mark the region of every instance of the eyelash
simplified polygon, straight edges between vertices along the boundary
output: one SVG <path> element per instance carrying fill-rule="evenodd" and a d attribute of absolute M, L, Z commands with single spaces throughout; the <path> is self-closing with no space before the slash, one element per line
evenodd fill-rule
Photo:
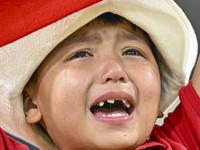
<path fill-rule="evenodd" d="M 132 47 L 130 48 L 126 48 L 124 52 L 121 54 L 124 56 L 129 55 L 140 56 L 145 57 L 145 56 L 142 51 L 136 48 Z M 79 58 L 92 56 L 90 53 L 85 50 L 80 50 L 78 51 L 69 57 L 68 61 L 72 61 L 71 60 Z M 129 54 L 124 54 L 127 53 Z"/>
<path fill-rule="evenodd" d="M 80 50 L 74 53 L 74 54 L 69 57 L 68 61 L 79 58 L 92 56 L 91 54 L 84 50 Z M 87 53 L 87 56 L 86 55 Z"/>
<path fill-rule="evenodd" d="M 122 54 L 123 56 L 130 55 L 140 56 L 145 57 L 144 53 L 140 50 L 137 48 L 133 47 L 129 48 L 131 47 L 125 49 L 125 50 Z M 124 54 L 128 52 L 129 52 L 129 54 Z"/>

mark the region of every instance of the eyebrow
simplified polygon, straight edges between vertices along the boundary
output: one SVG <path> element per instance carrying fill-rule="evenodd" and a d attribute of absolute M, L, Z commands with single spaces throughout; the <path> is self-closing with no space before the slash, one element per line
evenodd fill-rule
<path fill-rule="evenodd" d="M 102 40 L 99 34 L 95 33 L 96 34 L 87 35 L 79 36 L 65 41 L 65 39 L 61 45 L 61 49 L 60 47 L 61 50 L 67 47 L 68 47 L 78 44 L 82 44 L 90 42 L 95 43 L 97 44 L 102 42 Z"/>
<path fill-rule="evenodd" d="M 126 40 L 131 41 L 136 41 L 140 42 L 144 44 L 147 44 L 148 45 L 146 41 L 139 36 L 135 34 L 129 32 L 121 31 L 121 32 L 117 34 L 116 38 L 118 39 L 116 40 L 123 41 L 128 41 Z"/>
<path fill-rule="evenodd" d="M 80 36 L 73 38 L 72 38 L 68 40 L 64 40 L 60 46 L 60 50 L 63 50 L 64 48 L 72 46 L 78 44 L 82 44 L 87 43 L 89 42 L 98 44 L 102 42 L 102 38 L 101 37 L 98 33 L 93 33 L 95 34 L 87 35 Z M 137 41 L 148 45 L 146 41 L 145 43 L 145 40 L 144 40 L 139 36 L 135 34 L 123 31 L 122 31 L 118 33 L 117 34 L 115 38 L 119 41 Z"/>

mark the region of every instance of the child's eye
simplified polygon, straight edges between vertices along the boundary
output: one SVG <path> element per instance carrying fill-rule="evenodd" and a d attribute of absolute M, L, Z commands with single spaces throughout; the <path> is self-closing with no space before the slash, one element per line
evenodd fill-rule
<path fill-rule="evenodd" d="M 73 59 L 85 57 L 92 56 L 91 54 L 86 51 L 81 50 L 79 51 L 78 51 L 71 56 L 70 56 L 68 60 L 73 60 Z"/>
<path fill-rule="evenodd" d="M 135 48 L 129 48 L 125 49 L 125 50 L 122 54 L 123 56 L 128 55 L 140 56 L 144 57 L 144 55 L 139 49 Z"/>

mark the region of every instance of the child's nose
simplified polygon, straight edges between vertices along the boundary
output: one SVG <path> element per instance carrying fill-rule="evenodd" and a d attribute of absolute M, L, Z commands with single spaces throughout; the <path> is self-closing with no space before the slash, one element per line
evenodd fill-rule
<path fill-rule="evenodd" d="M 122 82 L 123 83 L 127 82 L 128 78 L 126 73 L 121 65 L 117 62 L 111 61 L 113 62 L 106 63 L 105 67 L 103 68 L 103 72 L 101 78 L 101 82 L 104 83 L 111 81 L 118 83 Z"/>

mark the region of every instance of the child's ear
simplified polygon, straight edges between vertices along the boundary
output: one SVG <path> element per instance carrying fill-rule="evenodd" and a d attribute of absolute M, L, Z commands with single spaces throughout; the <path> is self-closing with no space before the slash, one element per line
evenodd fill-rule
<path fill-rule="evenodd" d="M 37 102 L 33 97 L 33 93 L 32 95 L 33 91 L 30 88 L 26 87 L 25 86 L 23 93 L 23 102 L 24 106 L 23 107 L 26 119 L 26 122 L 32 124 L 32 123 L 36 123 L 40 121 L 41 119 L 41 113 L 37 104 Z"/>

